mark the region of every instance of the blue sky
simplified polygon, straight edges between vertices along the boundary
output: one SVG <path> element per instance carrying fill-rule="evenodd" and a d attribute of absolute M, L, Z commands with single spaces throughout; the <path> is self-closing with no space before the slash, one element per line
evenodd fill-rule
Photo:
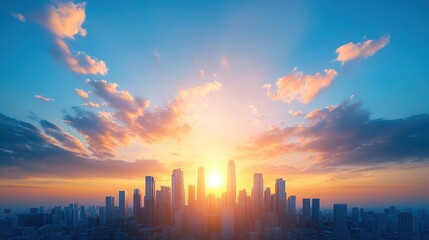
<path fill-rule="evenodd" d="M 104 160 L 116 159 L 133 162 L 139 159 L 155 159 L 163 164 L 179 162 L 195 170 L 192 161 L 211 168 L 214 157 L 223 161 L 243 155 L 240 151 L 242 146 L 262 150 L 267 146 L 254 146 L 255 140 L 276 129 L 282 132 L 279 144 L 305 137 L 314 130 L 310 125 L 318 122 L 307 115 L 320 108 L 327 119 L 334 113 L 342 116 L 350 111 L 357 117 L 368 118 L 361 129 L 366 131 L 376 124 L 402 127 L 410 130 L 409 134 L 424 134 L 418 145 L 427 146 L 426 132 L 420 121 L 408 117 L 421 114 L 424 118 L 429 112 L 429 48 L 427 44 L 429 40 L 429 3 L 425 1 L 361 1 L 357 2 L 331 1 L 233 1 L 127 1 L 123 2 L 105 1 L 72 2 L 64 1 L 34 1 L 9 0 L 0 2 L 0 96 L 0 113 L 8 117 L 30 123 L 48 135 L 40 120 L 46 120 L 58 126 L 60 132 L 69 134 L 80 141 L 86 158 Z M 311 170 L 318 166 L 319 157 L 309 160 L 314 149 L 303 149 L 293 152 L 277 152 L 262 159 L 254 151 L 244 153 L 252 160 L 242 162 L 243 169 L 250 169 L 262 163 L 287 165 L 294 164 L 301 170 Z M 305 77 L 311 81 L 318 73 L 323 76 L 316 81 L 328 81 L 327 86 L 319 89 L 305 102 L 295 99 L 286 102 L 287 96 L 277 90 L 281 79 Z M 71 32 L 74 39 L 57 34 L 67 34 L 66 30 L 59 30 L 51 25 L 52 14 L 63 5 L 69 7 L 76 6 L 85 17 L 75 25 L 86 30 L 86 34 Z M 108 70 L 107 74 L 76 73 L 65 60 L 67 56 L 57 43 L 62 41 L 71 51 L 70 59 L 80 51 L 82 55 L 105 63 Z M 413 155 L 408 147 L 402 144 L 405 153 L 397 153 L 402 159 L 381 160 L 374 165 L 392 164 L 392 169 L 383 170 L 388 180 L 389 173 L 402 171 L 397 162 L 423 160 L 420 164 L 427 168 L 428 155 L 424 152 Z M 362 46 L 366 41 L 374 51 L 370 54 L 351 58 L 343 63 L 338 60 L 338 48 L 347 44 Z M 99 123 L 104 119 L 106 125 L 95 138 L 86 132 L 87 126 L 77 121 L 85 116 Z M 287 128 L 295 128 L 300 124 L 309 124 L 308 132 L 285 134 Z M 296 191 L 306 192 L 297 185 L 304 182 L 297 173 L 292 173 Z M 75 93 L 75 88 L 89 92 L 89 99 L 82 98 Z M 104 145 L 108 135 L 119 136 L 113 145 Z M 372 136 L 368 141 L 387 137 L 389 131 L 379 131 L 380 136 Z M 63 141 L 56 139 L 55 146 L 71 151 Z M 335 71 L 335 76 L 323 78 L 325 69 Z M 272 84 L 271 91 L 275 96 L 269 97 L 265 84 Z M 115 85 L 116 92 L 106 93 L 110 83 Z M 82 105 L 89 102 L 99 105 L 97 109 Z M 42 101 L 34 96 L 41 95 L 54 101 Z M 139 98 L 150 101 L 150 106 L 143 106 Z M 321 157 L 326 157 L 326 149 L 318 149 Z M 110 154 L 94 150 L 101 146 Z M 291 112 L 303 112 L 297 117 L 291 116 Z M 329 111 L 327 106 L 336 106 L 337 110 Z M 34 181 L 17 183 L 36 185 Z M 401 120 L 390 125 L 389 119 Z M 363 179 L 376 169 L 369 169 Z M 376 42 L 383 43 L 381 47 L 375 48 Z M 131 102 L 120 97 L 133 97 Z M 405 136 L 405 132 L 400 132 L 396 137 Z M 10 146 L 11 142 L 4 142 L 2 146 Z M 72 107 L 85 110 L 75 112 Z M 9 124 L 20 124 L 4 119 Z M 324 175 L 328 179 L 334 172 Z M 28 118 L 32 112 L 36 117 Z"/>

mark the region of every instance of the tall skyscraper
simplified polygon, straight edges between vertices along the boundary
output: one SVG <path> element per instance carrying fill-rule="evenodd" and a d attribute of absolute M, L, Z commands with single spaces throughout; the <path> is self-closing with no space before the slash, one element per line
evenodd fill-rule
<path fill-rule="evenodd" d="M 127 218 L 128 216 L 128 206 L 127 191 L 119 191 L 119 217 L 123 219 Z"/>
<path fill-rule="evenodd" d="M 267 187 L 266 189 L 265 187 L 264 194 L 264 208 L 267 213 L 270 212 L 271 212 L 271 191 L 269 187 Z"/>
<path fill-rule="evenodd" d="M 188 185 L 188 205 L 189 209 L 194 209 L 196 207 L 195 192 L 195 186 L 193 185 Z"/>
<path fill-rule="evenodd" d="M 334 240 L 347 240 L 349 236 L 348 237 L 347 222 L 347 205 L 345 204 L 334 204 L 333 230 L 333 234 Z"/>
<path fill-rule="evenodd" d="M 105 217 L 106 215 L 106 221 L 107 225 L 113 225 L 115 221 L 115 210 L 114 197 L 112 196 L 106 196 L 105 210 L 106 212 Z"/>
<path fill-rule="evenodd" d="M 233 160 L 229 160 L 228 162 L 227 175 L 227 182 L 226 203 L 227 207 L 230 207 L 235 208 L 236 204 L 236 168 L 235 163 Z"/>
<path fill-rule="evenodd" d="M 171 187 L 161 186 L 160 190 L 156 191 L 156 197 L 157 221 L 157 225 L 167 225 L 171 224 Z"/>
<path fill-rule="evenodd" d="M 352 223 L 354 227 L 360 226 L 359 225 L 359 208 L 355 207 L 353 207 L 352 210 Z"/>
<path fill-rule="evenodd" d="M 198 169 L 197 182 L 197 207 L 200 208 L 204 208 L 205 206 L 206 199 L 205 186 L 205 172 L 203 167 L 199 167 Z"/>
<path fill-rule="evenodd" d="M 399 239 L 402 240 L 413 240 L 412 231 L 412 213 L 410 212 L 401 212 L 399 215 Z"/>
<path fill-rule="evenodd" d="M 174 169 L 172 173 L 172 209 L 175 210 L 182 210 L 185 205 L 184 184 L 184 176 L 183 172 L 180 168 L 178 169 Z"/>
<path fill-rule="evenodd" d="M 145 186 L 144 207 L 144 217 L 145 225 L 148 226 L 154 226 L 155 224 L 155 218 L 156 214 L 155 209 L 156 211 L 155 204 L 155 181 L 154 177 L 150 176 L 146 176 L 145 179 Z"/>
<path fill-rule="evenodd" d="M 319 227 L 320 217 L 320 199 L 318 198 L 313 198 L 312 201 L 312 213 L 311 217 L 312 219 L 312 223 L 313 227 Z"/>
<path fill-rule="evenodd" d="M 298 221 L 297 216 L 298 216 L 296 210 L 296 196 L 292 195 L 293 196 L 288 197 L 288 223 L 292 228 L 296 227 Z"/>
<path fill-rule="evenodd" d="M 261 220 L 262 218 L 263 196 L 263 174 L 261 173 L 254 173 L 253 186 L 252 191 L 252 195 L 253 217 L 256 221 L 258 219 Z"/>
<path fill-rule="evenodd" d="M 311 203 L 309 198 L 304 198 L 302 201 L 302 206 L 303 212 L 302 219 L 301 216 L 299 220 L 301 227 L 309 227 L 310 222 L 311 218 Z"/>
<path fill-rule="evenodd" d="M 140 189 L 134 189 L 133 200 L 133 215 L 134 221 L 140 222 L 141 214 L 141 196 Z"/>
<path fill-rule="evenodd" d="M 276 179 L 275 186 L 275 201 L 276 205 L 275 207 L 275 211 L 278 215 L 279 222 L 282 224 L 286 224 L 286 183 L 284 179 L 280 178 Z"/>

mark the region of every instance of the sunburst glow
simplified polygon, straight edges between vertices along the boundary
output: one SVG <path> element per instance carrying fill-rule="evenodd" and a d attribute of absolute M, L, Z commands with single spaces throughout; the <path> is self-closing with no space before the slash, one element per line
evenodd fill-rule
<path fill-rule="evenodd" d="M 219 188 L 221 186 L 222 180 L 222 179 L 219 173 L 217 172 L 211 172 L 208 176 L 208 182 L 207 182 L 209 187 L 212 188 Z"/>

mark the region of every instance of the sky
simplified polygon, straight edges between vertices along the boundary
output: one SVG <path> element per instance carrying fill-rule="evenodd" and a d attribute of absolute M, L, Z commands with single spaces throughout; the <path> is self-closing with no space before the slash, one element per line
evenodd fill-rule
<path fill-rule="evenodd" d="M 162 185 L 171 186 L 171 173 L 174 168 L 183 168 L 186 184 L 196 184 L 197 167 L 203 166 L 209 178 L 221 180 L 219 186 L 211 185 L 208 190 L 218 196 L 225 190 L 227 160 L 235 160 L 237 168 L 237 188 L 251 192 L 253 173 L 262 172 L 264 176 L 264 187 L 274 187 L 275 178 L 285 178 L 287 196 L 296 195 L 297 199 L 319 197 L 324 208 L 340 202 L 361 206 L 428 206 L 429 192 L 427 188 L 429 165 L 429 47 L 429 3 L 425 1 L 362 1 L 356 2 L 330 1 L 124 1 L 46 1 L 4 0 L 0 5 L 0 207 L 26 207 L 30 198 L 33 205 L 58 205 L 73 202 L 84 204 L 102 204 L 105 196 L 114 195 L 120 190 L 144 189 L 144 176 L 155 176 L 157 189 Z"/>

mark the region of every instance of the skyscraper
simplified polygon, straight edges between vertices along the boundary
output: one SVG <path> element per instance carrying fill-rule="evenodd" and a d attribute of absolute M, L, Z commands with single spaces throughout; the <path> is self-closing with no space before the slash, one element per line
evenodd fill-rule
<path fill-rule="evenodd" d="M 252 195 L 253 217 L 255 220 L 257 219 L 261 220 L 262 216 L 263 198 L 263 174 L 261 173 L 254 173 L 253 186 L 252 191 Z"/>
<path fill-rule="evenodd" d="M 171 224 L 171 187 L 161 186 L 160 190 L 156 191 L 156 197 L 157 221 L 157 225 L 167 225 Z"/>
<path fill-rule="evenodd" d="M 155 181 L 154 177 L 150 176 L 146 176 L 145 181 L 145 186 L 144 207 L 144 217 L 145 225 L 150 226 L 154 226 L 155 222 L 155 218 L 156 214 L 155 209 L 156 211 L 155 204 Z"/>
<path fill-rule="evenodd" d="M 312 201 L 312 216 L 311 214 L 312 223 L 313 227 L 319 227 L 320 217 L 320 199 L 318 198 L 313 198 Z"/>
<path fill-rule="evenodd" d="M 410 212 L 401 212 L 399 215 L 399 239 L 402 240 L 411 240 L 413 239 L 412 232 L 412 213 Z"/>
<path fill-rule="evenodd" d="M 175 210 L 182 210 L 185 205 L 184 184 L 184 177 L 183 172 L 180 168 L 178 169 L 174 169 L 172 173 L 172 209 Z"/>
<path fill-rule="evenodd" d="M 275 211 L 278 215 L 279 222 L 282 224 L 285 224 L 286 220 L 286 183 L 284 179 L 280 178 L 276 179 L 275 186 L 275 201 L 276 205 L 275 207 Z"/>
<path fill-rule="evenodd" d="M 107 225 L 113 225 L 115 220 L 115 212 L 114 197 L 112 196 L 106 196 L 105 210 L 106 212 L 105 217 L 106 215 L 106 221 Z"/>
<path fill-rule="evenodd" d="M 119 217 L 123 219 L 127 218 L 128 216 L 128 205 L 127 192 L 125 191 L 119 191 Z"/>
<path fill-rule="evenodd" d="M 140 189 L 134 189 L 133 200 L 133 215 L 134 221 L 140 222 L 141 212 L 141 196 Z"/>
<path fill-rule="evenodd" d="M 229 160 L 228 162 L 227 175 L 227 182 L 226 203 L 227 207 L 230 207 L 235 208 L 236 204 L 236 168 L 235 163 L 233 160 Z"/>
<path fill-rule="evenodd" d="M 197 207 L 200 208 L 204 208 L 206 200 L 205 187 L 205 172 L 203 167 L 199 167 L 198 169 L 197 182 Z"/>
<path fill-rule="evenodd" d="M 271 191 L 269 187 L 267 187 L 266 189 L 265 187 L 264 194 L 264 206 L 266 213 L 271 212 Z"/>
<path fill-rule="evenodd" d="M 188 205 L 189 209 L 194 209 L 196 207 L 195 192 L 195 185 L 188 185 Z"/>
<path fill-rule="evenodd" d="M 300 217 L 300 225 L 304 227 L 308 227 L 308 226 L 310 222 L 311 214 L 311 210 L 310 199 L 308 198 L 304 198 L 303 201 L 303 216 L 302 220 Z"/>
<path fill-rule="evenodd" d="M 347 205 L 345 204 L 334 204 L 333 230 L 333 234 L 334 240 L 344 240 L 348 239 L 347 222 Z"/>

